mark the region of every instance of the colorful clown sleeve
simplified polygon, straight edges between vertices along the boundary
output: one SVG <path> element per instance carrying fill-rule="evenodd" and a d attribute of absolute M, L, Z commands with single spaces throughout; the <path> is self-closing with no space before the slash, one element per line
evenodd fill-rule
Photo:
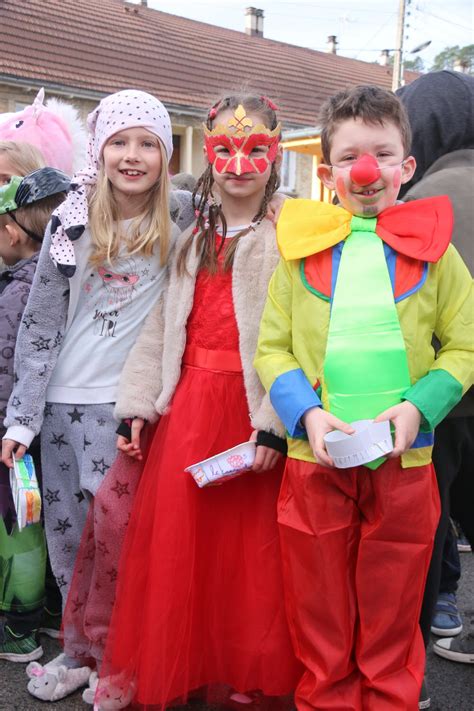
<path fill-rule="evenodd" d="M 321 401 L 300 366 L 292 351 L 292 285 L 291 266 L 281 260 L 270 282 L 268 296 L 261 323 L 260 333 L 254 365 L 265 388 L 269 393 L 273 407 L 284 424 L 291 437 L 300 437 L 306 432 L 300 423 L 301 418 L 308 409 L 321 406 Z"/>
<path fill-rule="evenodd" d="M 441 345 L 436 359 L 427 374 L 416 382 L 404 395 L 404 399 L 410 401 L 420 410 L 427 425 L 432 429 L 438 425 L 461 398 L 463 394 L 473 383 L 474 360 L 474 341 L 473 316 L 474 312 L 473 283 L 468 270 L 455 248 L 451 244 L 445 255 L 431 268 L 438 271 L 438 283 L 436 320 L 434 332 Z"/>

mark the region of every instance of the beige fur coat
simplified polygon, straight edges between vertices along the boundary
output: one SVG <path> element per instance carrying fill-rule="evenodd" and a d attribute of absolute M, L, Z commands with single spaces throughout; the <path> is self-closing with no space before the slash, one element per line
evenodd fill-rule
<path fill-rule="evenodd" d="M 167 411 L 181 375 L 182 359 L 186 344 L 186 324 L 193 305 L 195 284 L 199 261 L 194 249 L 190 250 L 187 261 L 188 275 L 178 276 L 176 269 L 176 256 L 191 233 L 192 226 L 179 237 L 170 267 L 169 287 L 146 320 L 139 337 L 128 357 L 121 376 L 115 414 L 117 418 L 141 417 L 152 422 Z M 284 437 L 284 428 L 274 411 L 252 364 L 256 349 L 260 322 L 267 295 L 268 284 L 279 258 L 273 223 L 265 219 L 256 229 L 240 239 L 235 254 L 232 277 L 232 291 L 238 330 L 244 381 L 251 423 L 255 429 L 272 432 Z"/>

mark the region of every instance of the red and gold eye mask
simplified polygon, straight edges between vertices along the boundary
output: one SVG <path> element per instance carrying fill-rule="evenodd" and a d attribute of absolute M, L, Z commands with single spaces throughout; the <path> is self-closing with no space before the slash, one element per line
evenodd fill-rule
<path fill-rule="evenodd" d="M 253 121 L 248 117 L 243 106 L 239 105 L 235 110 L 233 117 L 228 120 L 227 125 L 217 124 L 211 131 L 204 124 L 205 148 L 208 159 L 218 173 L 232 173 L 236 175 L 241 175 L 247 173 L 264 173 L 268 166 L 273 163 L 277 155 L 281 131 L 280 123 L 272 130 L 268 129 L 263 123 L 254 125 Z M 269 147 L 265 153 L 254 152 L 256 147 Z"/>

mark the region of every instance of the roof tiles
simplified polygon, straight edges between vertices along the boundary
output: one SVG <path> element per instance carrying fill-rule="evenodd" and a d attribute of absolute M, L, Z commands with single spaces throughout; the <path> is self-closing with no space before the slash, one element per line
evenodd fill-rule
<path fill-rule="evenodd" d="M 391 88 L 391 68 L 258 37 L 249 37 L 245 33 L 183 18 L 139 5 L 131 5 L 120 0 L 22 0 L 1 0 L 0 5 L 0 76 L 84 91 L 110 93 L 124 88 L 135 87 L 154 93 L 166 104 L 203 111 L 222 93 L 246 87 L 251 91 L 263 91 L 279 105 L 281 117 L 287 125 L 314 125 L 321 103 L 334 92 L 349 85 L 371 83 Z"/>

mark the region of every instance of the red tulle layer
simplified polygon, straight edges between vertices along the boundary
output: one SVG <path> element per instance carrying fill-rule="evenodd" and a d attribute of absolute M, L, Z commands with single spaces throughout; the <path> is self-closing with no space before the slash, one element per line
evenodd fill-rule
<path fill-rule="evenodd" d="M 116 584 L 121 551 L 131 513 L 134 498 L 144 465 L 119 452 L 91 504 L 81 540 L 67 601 L 62 620 L 62 634 L 64 650 L 67 654 L 93 666 L 102 660 L 115 597 Z M 147 426 L 142 437 L 142 447 L 147 453 L 155 428 Z"/>
<path fill-rule="evenodd" d="M 169 414 L 162 418 L 155 433 L 138 489 L 124 544 L 119 573 L 116 598 L 101 677 L 114 676 L 122 688 L 132 684 L 136 703 L 142 706 L 162 708 L 198 692 L 210 698 L 223 689 L 245 692 L 257 690 L 270 697 L 291 693 L 302 671 L 293 654 L 285 616 L 276 512 L 276 505 L 283 467 L 264 473 L 249 472 L 220 486 L 199 489 L 185 467 L 248 439 L 251 433 L 242 374 L 216 372 L 185 365 Z M 278 708 L 276 699 L 268 708 Z"/>

